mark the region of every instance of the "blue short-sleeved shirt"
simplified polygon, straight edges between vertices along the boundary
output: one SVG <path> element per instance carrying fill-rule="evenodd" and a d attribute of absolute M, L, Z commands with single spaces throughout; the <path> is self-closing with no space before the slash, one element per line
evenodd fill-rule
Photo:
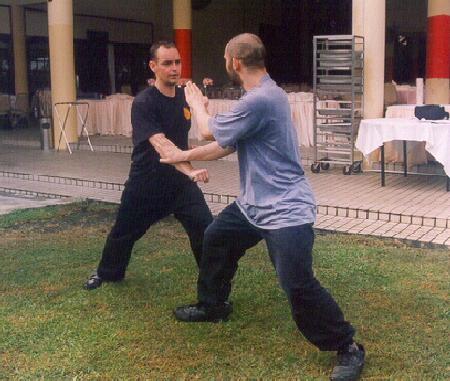
<path fill-rule="evenodd" d="M 230 112 L 219 114 L 209 120 L 209 128 L 215 139 L 221 147 L 234 147 L 237 151 L 240 174 L 240 194 L 236 203 L 251 224 L 264 229 L 276 229 L 308 223 L 314 223 L 316 215 L 316 204 L 311 188 L 301 165 L 296 133 L 292 123 L 290 107 L 286 93 L 266 74 L 262 79 L 260 85 L 247 92 L 237 103 Z"/>

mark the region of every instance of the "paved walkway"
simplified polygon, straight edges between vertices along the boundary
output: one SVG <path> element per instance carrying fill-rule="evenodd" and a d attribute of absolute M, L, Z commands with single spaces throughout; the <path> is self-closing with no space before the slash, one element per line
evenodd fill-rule
<path fill-rule="evenodd" d="M 26 194 L 22 195 L 15 193 L 0 192 L 0 215 L 5 214 L 11 213 L 13 211 L 20 209 L 39 208 L 44 206 L 60 204 L 74 202 L 75 200 L 71 198 L 53 198 L 37 197 L 34 195 L 28 195 Z"/>
<path fill-rule="evenodd" d="M 318 205 L 318 217 L 316 228 L 326 230 L 397 238 L 415 245 L 450 247 L 450 192 L 446 192 L 446 182 L 444 177 L 411 175 L 406 178 L 398 174 L 388 174 L 386 187 L 380 187 L 379 173 L 369 172 L 345 177 L 339 168 L 318 174 L 311 174 L 307 159 L 305 165 L 307 176 L 314 190 Z M 39 149 L 39 144 L 25 134 L 12 137 L 0 134 L 0 191 L 16 194 L 52 198 L 79 197 L 118 203 L 129 170 L 131 145 L 130 139 L 94 137 L 96 153 L 85 150 L 86 146 L 70 155 L 66 152 L 44 152 Z M 238 169 L 237 162 L 232 158 L 213 162 L 195 162 L 195 166 L 208 168 L 211 182 L 201 186 L 213 212 L 217 213 L 237 196 L 239 189 Z"/>

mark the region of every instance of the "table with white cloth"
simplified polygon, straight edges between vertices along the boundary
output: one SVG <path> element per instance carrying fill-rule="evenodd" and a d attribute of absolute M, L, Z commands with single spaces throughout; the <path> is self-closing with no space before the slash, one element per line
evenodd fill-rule
<path fill-rule="evenodd" d="M 111 96 L 105 99 L 98 100 L 88 99 L 80 99 L 79 102 L 85 102 L 89 104 L 89 109 L 87 119 L 87 128 L 90 134 L 111 135 L 123 135 L 131 138 L 132 129 L 131 124 L 131 106 L 134 98 L 127 95 L 120 94 Z M 83 116 L 86 111 L 85 107 L 81 106 L 80 110 Z M 78 127 L 78 132 L 81 133 L 81 126 L 79 122 Z"/>
<path fill-rule="evenodd" d="M 410 118 L 414 117 L 414 115 L 415 107 L 419 106 L 419 107 L 424 105 L 411 104 L 407 104 L 409 105 L 402 104 L 404 105 L 394 105 L 387 107 L 385 116 L 387 117 L 385 118 Z M 450 111 L 450 104 L 444 104 L 440 105 L 442 106 L 447 110 L 445 111 Z"/>
<path fill-rule="evenodd" d="M 424 164 L 428 163 L 428 156 L 425 147 L 425 142 L 418 142 L 414 141 L 407 144 L 407 162 L 409 166 Z M 411 105 L 396 105 L 387 107 L 385 114 L 385 118 L 404 118 L 409 119 L 414 118 L 414 111 L 416 106 L 422 106 L 413 104 Z M 398 141 L 393 141 L 391 142 L 386 142 L 385 146 L 385 162 L 403 162 L 403 151 L 402 142 Z M 450 111 L 450 104 L 444 105 L 446 111 Z"/>
<path fill-rule="evenodd" d="M 119 94 L 101 100 L 81 99 L 78 101 L 89 103 L 89 109 L 87 123 L 87 127 L 90 134 L 113 135 L 119 134 L 130 137 L 132 133 L 131 118 L 131 107 L 134 98 L 127 95 Z M 293 124 L 296 130 L 298 139 L 298 144 L 304 146 L 313 146 L 313 93 L 308 93 L 300 92 L 298 93 L 288 93 L 288 100 L 290 105 Z M 208 111 L 211 116 L 229 111 L 238 100 L 220 99 L 210 99 L 208 105 Z M 195 118 L 193 118 L 188 138 L 192 139 L 201 139 Z M 81 106 L 81 111 L 85 113 L 85 108 Z M 81 130 L 81 125 L 79 125 L 79 134 Z"/>
<path fill-rule="evenodd" d="M 298 93 L 288 93 L 288 100 L 290 105 L 292 121 L 297 133 L 298 145 L 307 146 L 313 146 L 313 93 L 308 93 L 300 92 Z M 219 113 L 223 113 L 231 110 L 233 106 L 238 102 L 237 100 L 219 99 L 210 99 L 208 105 L 208 113 L 213 116 Z M 199 133 L 195 118 L 193 118 L 190 132 L 189 133 L 189 138 L 200 140 L 201 137 Z"/>
<path fill-rule="evenodd" d="M 356 148 L 366 156 L 376 149 L 381 147 L 382 156 L 381 163 L 381 182 L 383 187 L 385 183 L 384 156 L 384 143 L 395 140 L 412 141 L 416 141 L 425 142 L 425 149 L 433 155 L 436 160 L 442 164 L 447 177 L 447 190 L 449 190 L 450 177 L 450 121 L 446 120 L 430 121 L 418 120 L 415 118 L 382 118 L 378 119 L 370 119 L 362 120 L 360 124 L 358 136 L 355 144 Z M 405 165 L 405 175 L 407 174 Z"/>

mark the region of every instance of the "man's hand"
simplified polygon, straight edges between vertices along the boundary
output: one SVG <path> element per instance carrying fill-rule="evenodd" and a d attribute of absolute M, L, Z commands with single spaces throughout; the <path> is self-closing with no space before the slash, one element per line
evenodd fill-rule
<path fill-rule="evenodd" d="M 185 89 L 185 96 L 186 100 L 189 105 L 194 118 L 196 119 L 198 131 L 199 131 L 203 139 L 208 140 L 215 140 L 212 134 L 209 130 L 208 122 L 211 117 L 208 113 L 207 107 L 208 101 L 207 97 L 203 96 L 201 91 L 193 82 L 187 82 Z"/>
<path fill-rule="evenodd" d="M 187 161 L 185 157 L 184 151 L 182 151 L 170 140 L 166 138 L 161 134 L 157 134 L 159 135 L 154 135 L 151 139 L 151 143 L 161 158 L 160 162 L 168 164 L 173 164 L 185 161 Z M 162 160 L 164 159 L 170 159 L 168 160 Z"/>
<path fill-rule="evenodd" d="M 206 169 L 194 169 L 191 164 L 188 158 L 189 154 L 189 151 L 180 150 L 173 142 L 168 139 L 161 132 L 150 137 L 149 141 L 160 156 L 161 157 L 160 162 L 166 164 L 172 164 L 176 169 L 178 171 L 186 175 L 194 182 L 202 182 L 206 183 L 210 180 Z"/>
<path fill-rule="evenodd" d="M 150 139 L 150 141 L 156 151 L 161 157 L 160 162 L 167 164 L 174 164 L 182 162 L 189 161 L 187 158 L 187 152 L 179 149 L 172 141 L 168 139 L 162 134 L 154 134 Z"/>
<path fill-rule="evenodd" d="M 188 173 L 188 175 L 192 181 L 197 182 L 202 182 L 206 183 L 209 181 L 209 177 L 207 169 L 194 169 Z"/>
<path fill-rule="evenodd" d="M 186 83 L 185 92 L 185 97 L 187 102 L 192 109 L 194 109 L 194 112 L 198 110 L 198 108 L 205 108 L 207 103 L 207 98 L 203 95 L 201 91 L 195 84 L 190 81 Z"/>

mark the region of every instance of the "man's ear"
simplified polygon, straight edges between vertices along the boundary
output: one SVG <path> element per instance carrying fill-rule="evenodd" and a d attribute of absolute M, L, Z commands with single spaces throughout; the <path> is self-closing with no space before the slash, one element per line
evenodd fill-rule
<path fill-rule="evenodd" d="M 155 61 L 151 60 L 149 61 L 149 65 L 148 65 L 151 71 L 153 72 L 156 70 L 154 70 L 156 65 Z"/>
<path fill-rule="evenodd" d="M 233 57 L 232 60 L 232 65 L 234 70 L 236 71 L 240 69 L 241 64 L 239 59 L 235 57 Z"/>

